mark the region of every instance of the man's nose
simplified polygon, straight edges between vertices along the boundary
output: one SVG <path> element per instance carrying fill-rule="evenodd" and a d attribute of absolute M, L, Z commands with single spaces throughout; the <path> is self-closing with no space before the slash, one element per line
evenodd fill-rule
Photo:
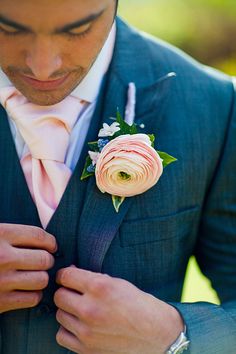
<path fill-rule="evenodd" d="M 45 81 L 49 80 L 53 73 L 60 69 L 62 65 L 62 61 L 57 49 L 56 49 L 51 40 L 44 38 L 37 38 L 27 53 L 26 60 L 26 64 L 31 70 L 37 80 Z"/>

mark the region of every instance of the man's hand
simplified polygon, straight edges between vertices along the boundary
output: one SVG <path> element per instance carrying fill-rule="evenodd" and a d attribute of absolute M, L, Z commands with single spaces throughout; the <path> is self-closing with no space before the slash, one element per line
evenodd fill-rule
<path fill-rule="evenodd" d="M 61 326 L 57 334 L 57 340 L 60 345 L 80 354 L 106 354 L 110 353 L 135 354 L 163 354 L 176 339 L 183 330 L 183 322 L 181 317 L 177 311 L 171 306 L 140 290 L 130 283 L 124 280 L 111 277 L 107 275 L 99 274 L 71 267 L 59 271 L 57 275 L 57 282 L 62 286 L 55 294 L 55 303 L 58 308 L 57 315 L 57 319 Z"/>
<path fill-rule="evenodd" d="M 42 290 L 48 285 L 48 275 L 46 271 L 52 267 L 54 263 L 54 257 L 50 254 L 56 251 L 56 241 L 54 237 L 38 227 L 18 225 L 8 224 L 0 224 L 0 313 L 12 310 L 34 307 L 40 302 L 42 295 Z"/>

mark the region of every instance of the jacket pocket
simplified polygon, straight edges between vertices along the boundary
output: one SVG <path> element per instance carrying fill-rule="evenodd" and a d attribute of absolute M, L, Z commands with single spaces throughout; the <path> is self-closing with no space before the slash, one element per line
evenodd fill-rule
<path fill-rule="evenodd" d="M 121 225 L 119 234 L 121 247 L 127 247 L 166 240 L 171 239 L 176 237 L 180 238 L 184 237 L 190 233 L 192 233 L 198 224 L 200 210 L 201 209 L 197 206 L 169 215 L 131 221 L 126 221 Z"/>

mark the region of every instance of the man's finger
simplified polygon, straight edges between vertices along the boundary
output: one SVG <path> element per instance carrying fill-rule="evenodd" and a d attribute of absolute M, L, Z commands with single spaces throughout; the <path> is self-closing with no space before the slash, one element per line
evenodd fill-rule
<path fill-rule="evenodd" d="M 76 353 L 84 353 L 84 349 L 85 349 L 83 346 L 75 336 L 71 333 L 62 327 L 61 326 L 56 336 L 56 340 L 59 345 L 72 351 Z"/>
<path fill-rule="evenodd" d="M 81 327 L 84 326 L 79 320 L 78 318 L 73 315 L 66 312 L 60 309 L 59 309 L 56 314 L 56 318 L 59 324 L 60 324 L 66 329 L 73 334 L 78 338 L 80 337 Z"/>
<path fill-rule="evenodd" d="M 57 283 L 63 286 L 64 287 L 72 289 L 77 291 L 80 293 L 84 293 L 91 290 L 93 288 L 93 284 L 96 280 L 99 277 L 103 276 L 103 275 L 89 271 L 73 267 L 68 267 L 70 268 L 65 268 L 58 271 L 56 279 Z"/>
<path fill-rule="evenodd" d="M 11 271 L 7 272 L 0 272 L 0 289 L 3 291 L 14 291 L 12 290 L 33 291 L 42 290 L 47 287 L 49 279 L 48 273 L 45 271 Z"/>
<path fill-rule="evenodd" d="M 0 224 L 0 240 L 3 239 L 7 240 L 10 244 L 16 247 L 26 247 L 44 249 L 52 253 L 57 250 L 57 246 L 55 237 L 44 230 L 38 227 L 22 225 L 8 224 Z"/>
<path fill-rule="evenodd" d="M 54 262 L 54 257 L 49 253 L 47 251 L 41 250 L 35 249 L 37 250 L 23 249 L 13 249 L 13 254 L 11 265 L 11 269 L 22 270 L 42 271 L 47 270 L 53 267 L 55 260 Z"/>
<path fill-rule="evenodd" d="M 88 352 L 88 348 L 91 348 L 89 352 L 90 353 L 102 354 L 106 354 L 117 353 L 117 351 L 109 350 L 107 351 L 100 347 L 101 348 L 92 348 L 90 342 L 89 345 L 86 345 L 82 339 L 80 342 L 80 339 L 70 331 L 65 328 L 61 326 L 57 334 L 56 339 L 59 345 L 60 345 L 76 353 L 86 353 Z M 86 337 L 87 339 L 87 335 L 85 335 Z"/>
<path fill-rule="evenodd" d="M 41 301 L 42 297 L 42 292 L 26 292 L 16 291 L 14 292 L 6 293 L 2 293 L 0 296 L 0 313 L 4 311 L 5 312 L 12 310 L 31 308 L 37 306 L 40 301 Z"/>
<path fill-rule="evenodd" d="M 82 320 L 86 320 L 83 315 L 81 308 L 83 308 L 82 302 L 83 298 L 83 296 L 78 294 L 75 292 L 65 288 L 61 288 L 55 292 L 54 299 L 55 305 L 62 310 Z"/>

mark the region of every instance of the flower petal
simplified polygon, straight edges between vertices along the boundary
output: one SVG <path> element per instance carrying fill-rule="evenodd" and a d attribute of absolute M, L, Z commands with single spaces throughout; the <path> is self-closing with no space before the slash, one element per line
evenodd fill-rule
<path fill-rule="evenodd" d="M 154 186 L 157 182 L 162 174 L 163 170 L 163 166 L 160 157 L 156 151 L 151 145 L 151 142 L 149 136 L 145 134 L 137 134 L 133 135 L 122 135 L 110 141 L 103 149 L 97 160 L 97 164 L 95 173 L 97 185 L 100 190 L 115 196 L 125 197 L 129 197 L 143 193 Z M 127 175 L 127 179 L 123 177 Z"/>

